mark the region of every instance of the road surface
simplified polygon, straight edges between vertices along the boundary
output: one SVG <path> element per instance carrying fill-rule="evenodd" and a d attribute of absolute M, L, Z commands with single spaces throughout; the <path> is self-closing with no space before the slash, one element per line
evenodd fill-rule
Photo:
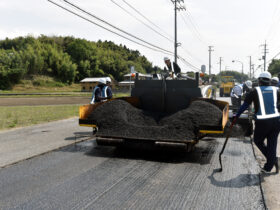
<path fill-rule="evenodd" d="M 97 146 L 94 139 L 64 148 L 23 161 L 5 168 L 0 169 L 0 209 L 224 209 L 265 209 L 259 183 L 258 167 L 253 154 L 252 147 L 248 139 L 236 138 L 229 141 L 223 157 L 224 169 L 222 173 L 217 173 L 215 169 L 219 168 L 218 158 L 224 139 L 206 139 L 198 143 L 195 152 L 187 154 L 182 151 L 176 151 L 143 149 L 139 150 L 116 149 L 111 147 L 103 147 Z M 70 128 L 68 133 L 73 135 L 74 129 Z M 26 141 L 26 136 L 22 134 L 22 141 Z M 51 133 L 52 129 L 48 123 L 48 128 Z"/>

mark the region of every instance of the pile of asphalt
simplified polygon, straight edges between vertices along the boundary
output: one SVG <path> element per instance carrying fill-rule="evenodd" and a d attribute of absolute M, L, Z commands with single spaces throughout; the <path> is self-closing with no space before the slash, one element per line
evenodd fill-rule
<path fill-rule="evenodd" d="M 139 138 L 152 139 L 171 139 L 175 140 L 190 139 L 194 139 L 196 136 L 200 125 L 219 125 L 222 118 L 222 111 L 216 106 L 210 103 L 203 101 L 195 101 L 186 109 L 177 112 L 171 115 L 164 113 L 151 112 L 139 109 L 122 100 L 114 100 L 103 104 L 94 110 L 89 117 L 99 128 L 98 135 L 102 136 L 113 137 Z"/>

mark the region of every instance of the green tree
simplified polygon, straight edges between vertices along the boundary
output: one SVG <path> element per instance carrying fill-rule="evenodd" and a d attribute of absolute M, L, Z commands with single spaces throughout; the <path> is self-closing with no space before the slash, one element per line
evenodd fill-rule
<path fill-rule="evenodd" d="M 280 72 L 280 60 L 278 59 L 273 59 L 268 68 L 268 70 L 273 76 L 277 76 Z"/>

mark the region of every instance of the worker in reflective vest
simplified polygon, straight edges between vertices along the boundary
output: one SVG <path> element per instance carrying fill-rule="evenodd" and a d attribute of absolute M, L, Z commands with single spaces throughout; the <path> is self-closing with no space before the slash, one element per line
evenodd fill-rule
<path fill-rule="evenodd" d="M 111 99 L 112 97 L 112 90 L 110 86 L 111 86 L 111 80 L 108 76 L 106 79 L 106 86 L 103 87 L 102 92 L 102 97 L 106 97 L 107 99 Z"/>
<path fill-rule="evenodd" d="M 236 118 L 238 118 L 249 106 L 253 101 L 255 110 L 255 120 L 254 141 L 256 145 L 260 150 L 266 158 L 267 161 L 262 169 L 262 172 L 269 173 L 272 169 L 274 165 L 277 173 L 279 172 L 278 159 L 276 156 L 277 144 L 277 140 L 280 129 L 280 116 L 279 111 L 280 93 L 277 87 L 270 86 L 271 78 L 271 74 L 268 72 L 263 72 L 258 76 L 259 87 L 254 88 L 245 98 L 244 102 L 237 113 Z M 267 145 L 264 144 L 265 139 L 267 139 Z"/>
<path fill-rule="evenodd" d="M 102 78 L 101 78 L 98 83 L 98 85 L 94 88 L 90 104 L 93 104 L 99 102 L 106 101 L 104 100 L 108 99 L 106 92 L 106 87 L 107 87 L 106 83 L 106 79 Z"/>

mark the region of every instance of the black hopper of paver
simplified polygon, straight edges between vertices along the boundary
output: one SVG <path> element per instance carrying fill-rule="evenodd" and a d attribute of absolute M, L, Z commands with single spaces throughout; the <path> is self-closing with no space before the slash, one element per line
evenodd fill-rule
<path fill-rule="evenodd" d="M 223 113 L 217 106 L 209 102 L 198 100 L 191 103 L 189 107 L 172 114 L 163 112 L 153 112 L 136 108 L 129 103 L 123 100 L 112 100 L 94 109 L 89 118 L 92 122 L 97 125 L 99 129 L 97 135 L 97 136 L 133 139 L 139 139 L 146 140 L 150 139 L 155 140 L 161 140 L 165 139 L 169 141 L 181 141 L 184 139 L 190 140 L 191 139 L 196 139 L 199 131 L 203 126 L 214 127 L 220 128 Z"/>

